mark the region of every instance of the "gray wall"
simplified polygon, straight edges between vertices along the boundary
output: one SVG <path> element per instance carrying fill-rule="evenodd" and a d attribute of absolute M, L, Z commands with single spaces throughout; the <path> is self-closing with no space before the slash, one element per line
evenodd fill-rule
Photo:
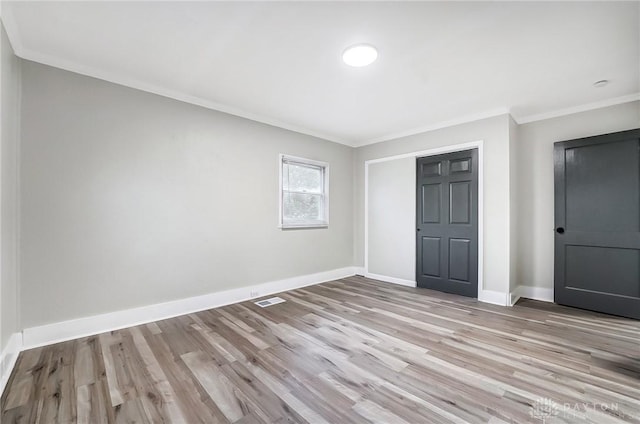
<path fill-rule="evenodd" d="M 366 160 L 484 139 L 485 194 L 484 205 L 484 289 L 505 292 L 520 284 L 548 288 L 553 285 L 553 178 L 552 145 L 554 141 L 640 127 L 640 103 L 638 102 L 517 126 L 508 114 L 355 149 L 30 62 L 20 62 L 3 47 L 8 44 L 3 33 L 2 164 L 2 343 L 17 329 L 177 299 L 353 265 L 364 265 L 364 164 Z M 287 231 L 277 229 L 277 157 L 280 152 L 331 163 L 330 229 Z M 403 237 L 409 225 L 394 224 L 410 207 L 392 209 L 393 215 L 373 238 L 371 271 L 409 280 L 408 264 L 416 259 L 384 242 L 386 235 Z M 372 167 L 372 180 L 382 188 L 371 200 L 384 199 L 384 188 L 408 179 L 409 173 L 392 169 L 404 161 Z M 17 114 L 4 104 L 19 104 L 19 65 L 23 78 L 20 167 L 22 207 L 16 218 Z M 21 220 L 21 293 L 16 289 L 15 225 Z M 23 320 L 18 326 L 16 300 Z M 385 212 L 369 218 L 382 219 Z"/>
<path fill-rule="evenodd" d="M 19 321 L 18 310 L 17 262 L 18 258 L 18 180 L 17 176 L 18 158 L 20 82 L 20 61 L 14 54 L 5 32 L 4 26 L 0 25 L 1 74 L 0 101 L 1 120 L 0 145 L 0 177 L 1 181 L 0 190 L 0 240 L 1 258 L 0 271 L 0 352 L 4 349 L 10 336 L 21 330 Z"/>
<path fill-rule="evenodd" d="M 518 130 L 519 146 L 517 157 L 519 202 L 518 235 L 518 284 L 549 289 L 553 287 L 554 250 L 553 157 L 553 142 L 631 129 L 640 127 L 640 102 L 634 102 L 521 125 Z"/>
<path fill-rule="evenodd" d="M 509 291 L 510 281 L 510 203 L 509 124 L 509 114 L 401 138 L 358 148 L 355 155 L 355 185 L 356 189 L 354 233 L 355 241 L 355 266 L 364 266 L 364 165 L 367 160 L 481 140 L 484 141 L 484 289 L 505 293 Z M 368 247 L 377 251 L 384 250 L 384 254 L 390 256 L 406 254 L 404 250 L 396 250 L 394 245 L 388 244 Z M 403 173 L 398 173 L 394 176 L 400 181 L 395 182 L 389 181 L 388 185 L 409 184 Z M 407 223 L 396 222 L 397 230 L 402 232 L 402 226 Z M 388 261 L 401 262 L 401 258 L 387 258 Z M 411 190 L 415 189 L 415 179 L 411 183 Z M 399 275 L 387 275 L 391 277 L 404 278 Z M 386 230 L 390 232 L 395 231 L 392 226 Z M 370 262 L 370 267 L 378 265 Z M 410 253 L 415 257 L 415 250 Z M 412 217 L 416 213 L 412 210 Z"/>
<path fill-rule="evenodd" d="M 22 187 L 21 294 L 22 315 L 24 328 L 50 323 L 345 267 L 353 265 L 352 148 L 30 62 L 23 61 L 21 183 Z M 278 153 L 283 153 L 330 162 L 330 227 L 326 229 L 281 231 L 278 227 Z"/>
<path fill-rule="evenodd" d="M 356 266 L 364 266 L 364 164 L 366 160 L 482 139 L 485 141 L 485 165 L 484 289 L 511 293 L 519 285 L 550 289 L 553 285 L 553 142 L 640 127 L 640 101 L 565 116 L 517 126 L 510 116 L 487 119 L 359 148 L 354 157 L 356 196 L 354 211 L 354 256 Z M 407 280 L 409 257 L 398 257 L 411 255 L 411 261 L 416 252 L 404 248 L 385 242 L 384 230 L 388 237 L 406 233 L 406 223 L 394 218 L 396 224 L 388 224 L 370 234 L 370 272 Z M 405 177 L 403 172 L 390 173 L 394 165 L 389 162 L 384 181 L 371 174 L 369 196 L 388 196 L 389 187 L 413 186 L 414 182 Z M 371 205 L 369 219 L 376 219 L 384 214 L 384 210 L 372 210 Z M 401 263 L 405 264 L 401 271 L 396 265 Z M 370 172 L 381 164 L 371 165 Z"/>

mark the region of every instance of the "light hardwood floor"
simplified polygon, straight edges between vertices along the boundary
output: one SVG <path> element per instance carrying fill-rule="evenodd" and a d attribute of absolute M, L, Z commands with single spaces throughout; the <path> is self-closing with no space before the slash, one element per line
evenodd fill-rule
<path fill-rule="evenodd" d="M 532 301 L 523 301 L 512 308 L 493 306 L 470 299 L 426 290 L 407 288 L 354 277 L 280 294 L 287 302 L 263 309 L 247 302 L 22 352 L 1 401 L 2 423 L 25 422 L 76 422 L 273 423 L 296 422 L 327 423 L 378 422 L 382 423 L 523 422 L 629 422 L 640 423 L 640 322 Z"/>

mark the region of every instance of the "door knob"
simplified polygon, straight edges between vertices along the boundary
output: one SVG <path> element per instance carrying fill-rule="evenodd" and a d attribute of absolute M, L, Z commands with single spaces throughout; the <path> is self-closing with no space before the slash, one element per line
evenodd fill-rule
<path fill-rule="evenodd" d="M 416 231 L 418 231 L 418 232 L 422 230 L 419 228 L 418 227 Z"/>
<path fill-rule="evenodd" d="M 558 227 L 556 230 L 558 234 L 563 234 L 565 231 L 566 230 L 562 227 Z"/>

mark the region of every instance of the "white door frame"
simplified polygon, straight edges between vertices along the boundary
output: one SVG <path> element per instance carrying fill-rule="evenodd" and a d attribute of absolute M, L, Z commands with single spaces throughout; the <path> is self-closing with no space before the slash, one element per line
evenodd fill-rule
<path fill-rule="evenodd" d="M 369 273 L 369 165 L 372 164 L 390 161 L 412 157 L 425 157 L 448 153 L 474 149 L 478 149 L 478 264 L 478 297 L 480 298 L 483 291 L 483 269 L 484 265 L 483 258 L 483 252 L 484 248 L 483 241 L 484 219 L 484 171 L 483 148 L 483 140 L 469 142 L 413 152 L 369 160 L 365 161 L 364 208 L 364 271 L 365 277 L 386 281 L 392 283 L 416 287 L 416 281 L 406 280 L 393 277 Z M 414 209 L 414 224 L 416 222 Z M 414 253 L 414 261 L 417 260 Z"/>

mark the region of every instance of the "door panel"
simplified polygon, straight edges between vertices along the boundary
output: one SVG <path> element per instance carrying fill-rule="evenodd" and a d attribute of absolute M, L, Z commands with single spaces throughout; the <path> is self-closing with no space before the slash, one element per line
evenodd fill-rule
<path fill-rule="evenodd" d="M 556 143 L 554 152 L 555 170 L 555 283 L 554 294 L 556 303 L 640 319 L 640 129 Z"/>
<path fill-rule="evenodd" d="M 471 214 L 471 181 L 450 183 L 450 203 L 449 207 L 450 213 L 450 224 L 470 224 Z"/>
<path fill-rule="evenodd" d="M 434 162 L 432 163 L 426 163 L 422 165 L 422 172 L 421 170 L 422 175 L 429 177 L 433 176 L 437 176 L 441 175 L 441 162 Z"/>
<path fill-rule="evenodd" d="M 469 282 L 470 276 L 470 240 L 462 239 L 455 239 L 453 238 L 449 240 L 449 279 L 456 280 L 463 282 Z"/>
<path fill-rule="evenodd" d="M 422 195 L 422 223 L 440 223 L 440 211 L 441 207 L 440 203 L 441 195 L 441 184 L 427 184 L 422 187 L 423 192 Z"/>
<path fill-rule="evenodd" d="M 418 286 L 477 298 L 478 270 L 478 242 L 477 238 L 478 222 L 478 162 L 477 149 L 460 152 L 417 159 L 417 257 L 416 276 Z"/>
<path fill-rule="evenodd" d="M 466 158 L 468 159 L 464 159 L 452 160 L 450 162 L 450 171 L 452 174 L 454 173 L 471 172 L 471 159 Z"/>
<path fill-rule="evenodd" d="M 632 231 L 636 232 L 640 230 L 640 179 L 638 174 L 640 159 L 637 140 L 623 140 L 612 142 L 565 149 L 566 229 L 581 231 Z"/>
<path fill-rule="evenodd" d="M 440 278 L 441 275 L 440 268 L 440 238 L 432 237 L 422 237 L 422 274 L 428 276 Z"/>
<path fill-rule="evenodd" d="M 586 246 L 567 245 L 565 249 L 566 271 L 565 287 L 634 297 L 640 297 L 640 284 L 637 284 L 640 279 L 640 250 Z"/>

